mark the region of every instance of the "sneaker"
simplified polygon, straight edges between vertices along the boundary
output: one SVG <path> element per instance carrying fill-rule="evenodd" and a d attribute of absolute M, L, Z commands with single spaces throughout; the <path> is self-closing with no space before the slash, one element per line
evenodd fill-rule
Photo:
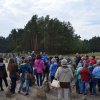
<path fill-rule="evenodd" d="M 25 96 L 29 95 L 29 93 L 26 93 Z"/>
<path fill-rule="evenodd" d="M 14 90 L 13 92 L 12 90 L 11 94 L 15 94 Z"/>
<path fill-rule="evenodd" d="M 17 92 L 20 94 L 20 91 Z"/>
<path fill-rule="evenodd" d="M 4 91 L 3 87 L 1 90 L 2 91 Z"/>

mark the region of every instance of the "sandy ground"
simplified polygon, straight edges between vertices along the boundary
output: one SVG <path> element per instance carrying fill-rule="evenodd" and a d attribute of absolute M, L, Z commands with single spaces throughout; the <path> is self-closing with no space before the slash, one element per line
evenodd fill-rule
<path fill-rule="evenodd" d="M 9 98 L 7 98 L 5 94 L 7 90 L 7 89 L 5 86 L 4 89 L 6 91 L 2 92 L 0 90 L 0 100 L 40 100 L 42 99 L 38 99 L 36 96 L 37 90 L 38 90 L 37 86 L 34 86 L 30 88 L 30 92 L 28 96 L 25 96 L 25 93 L 23 92 L 20 94 L 17 93 L 18 91 L 19 83 L 18 81 L 17 85 L 18 84 L 16 88 L 16 93 L 16 94 L 13 95 Z M 99 92 L 97 96 L 90 95 L 88 94 L 87 96 L 81 95 L 75 93 L 75 88 L 72 89 L 73 94 L 72 98 L 73 96 L 72 100 L 100 100 L 100 94 Z M 57 100 L 57 94 L 58 94 L 56 89 L 52 89 L 49 93 L 46 93 L 46 94 L 47 99 L 45 100 Z M 8 81 L 10 85 L 10 80 L 8 77 Z M 85 96 L 87 99 L 84 99 Z"/>

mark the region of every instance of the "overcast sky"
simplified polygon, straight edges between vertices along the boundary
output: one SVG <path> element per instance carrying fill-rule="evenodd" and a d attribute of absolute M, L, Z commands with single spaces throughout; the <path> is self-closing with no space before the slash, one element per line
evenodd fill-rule
<path fill-rule="evenodd" d="M 2 36 L 7 37 L 12 29 L 15 28 L 24 28 L 25 24 L 29 21 L 34 14 L 36 14 L 40 17 L 43 16 L 50 15 L 50 18 L 57 18 L 62 21 L 70 21 L 75 30 L 75 34 L 76 33 L 82 37 L 82 39 L 89 39 L 93 37 L 94 36 L 100 36 L 100 0 L 0 0 L 0 36 Z"/>

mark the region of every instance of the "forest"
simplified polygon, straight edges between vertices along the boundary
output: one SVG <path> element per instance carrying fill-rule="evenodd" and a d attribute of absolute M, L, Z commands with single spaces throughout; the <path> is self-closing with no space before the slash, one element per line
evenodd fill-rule
<path fill-rule="evenodd" d="M 23 29 L 21 28 L 16 29 L 12 29 L 8 37 L 5 37 L 7 38 L 1 36 L 0 39 L 0 51 L 1 53 L 16 52 L 24 52 L 33 51 L 33 50 L 38 52 L 43 51 L 47 52 L 49 54 L 69 54 L 78 52 L 79 53 L 97 52 L 100 52 L 100 37 L 93 37 L 89 40 L 81 40 L 81 37 L 75 33 L 75 31 L 72 25 L 69 21 L 67 22 L 61 22 L 59 19 L 55 18 L 50 18 L 49 15 L 48 15 L 44 17 L 38 17 L 38 15 L 33 15 L 31 19 L 28 22 Z"/>

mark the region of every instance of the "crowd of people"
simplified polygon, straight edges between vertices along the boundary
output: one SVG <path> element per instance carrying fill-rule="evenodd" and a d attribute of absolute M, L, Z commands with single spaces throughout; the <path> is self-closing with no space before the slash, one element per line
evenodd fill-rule
<path fill-rule="evenodd" d="M 96 95 L 97 91 L 96 93 L 96 87 L 98 84 L 98 90 L 100 93 L 100 59 L 96 59 L 95 56 L 88 57 L 90 56 L 87 55 L 82 57 L 78 56 L 77 59 L 77 67 L 75 72 L 76 78 L 76 89 L 78 93 L 87 95 L 89 91 L 91 95 Z"/>
<path fill-rule="evenodd" d="M 76 56 L 74 59 L 67 57 L 67 58 L 60 55 L 61 56 L 58 56 L 48 57 L 46 53 L 45 52 L 37 54 L 33 51 L 31 52 L 33 53 L 23 56 L 16 56 L 14 53 L 9 59 L 9 61 L 7 67 L 6 66 L 3 60 L 3 57 L 0 57 L 0 85 L 1 91 L 5 91 L 4 90 L 2 82 L 4 80 L 6 87 L 8 87 L 8 83 L 7 78 L 9 74 L 10 79 L 10 91 L 13 95 L 15 92 L 16 88 L 17 84 L 16 84 L 19 79 L 20 81 L 19 86 L 18 93 L 21 93 L 23 88 L 24 83 L 26 83 L 26 91 L 25 95 L 29 95 L 30 86 L 32 85 L 32 79 L 33 77 L 36 81 L 35 84 L 36 84 L 38 88 L 42 88 L 43 84 L 45 81 L 49 83 L 50 85 L 53 81 L 54 80 L 58 80 L 60 85 L 60 88 L 58 88 L 58 100 L 70 100 L 70 95 L 69 95 L 71 91 L 71 82 L 74 81 L 76 87 L 76 91 L 77 93 L 86 95 L 90 92 L 91 95 L 96 95 L 98 89 L 99 93 L 100 91 L 100 60 L 95 58 L 95 56 L 90 57 L 87 55 L 82 55 L 76 54 Z M 98 86 L 97 90 L 96 87 L 96 86 Z M 7 73 L 8 71 L 9 73 L 8 75 Z"/>

